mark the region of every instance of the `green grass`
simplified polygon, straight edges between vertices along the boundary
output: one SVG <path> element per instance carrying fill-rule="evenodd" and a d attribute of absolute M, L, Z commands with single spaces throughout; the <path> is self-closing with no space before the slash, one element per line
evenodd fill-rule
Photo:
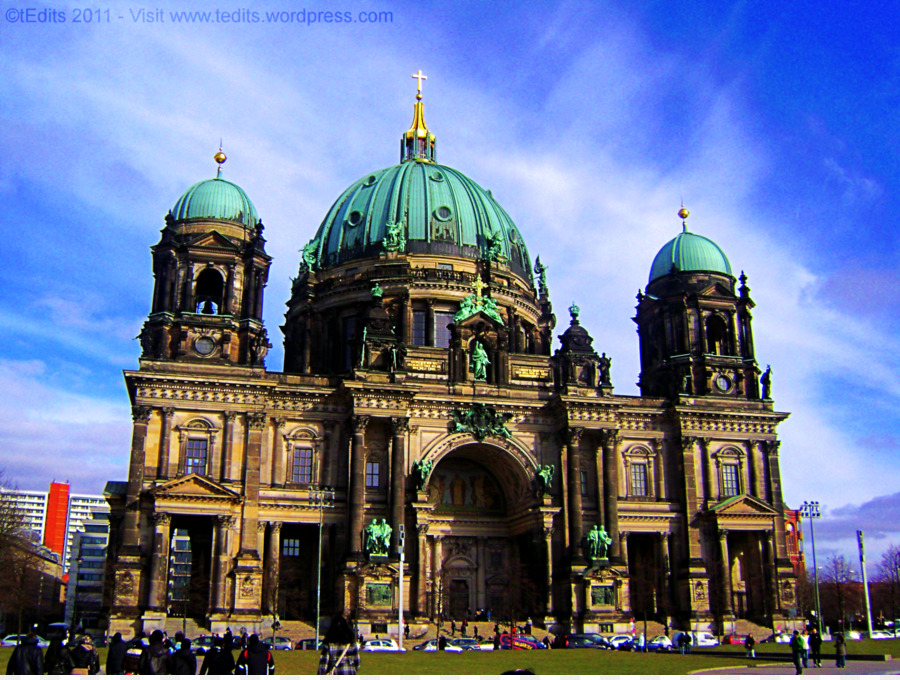
<path fill-rule="evenodd" d="M 752 661 L 742 658 L 730 658 L 717 655 L 648 653 L 644 654 L 583 649 L 565 650 L 471 652 L 459 654 L 433 653 L 409 651 L 403 654 L 377 653 L 362 654 L 360 672 L 367 674 L 391 675 L 492 675 L 516 668 L 529 668 L 539 674 L 560 675 L 584 675 L 593 674 L 616 675 L 683 675 L 696 670 L 729 666 L 753 666 L 768 663 L 762 660 Z M 309 675 L 317 673 L 318 653 L 313 651 L 275 651 L 276 673 L 288 675 L 300 674 Z M 900 657 L 900 640 L 849 641 L 848 653 L 892 654 L 895 658 Z M 0 673 L 4 673 L 13 648 L 0 648 Z M 788 645 L 764 644 L 756 648 L 761 651 L 779 651 L 788 653 Z M 710 650 L 720 652 L 743 652 L 740 646 L 724 645 Z M 823 646 L 823 653 L 833 653 L 833 645 L 826 642 Z M 105 663 L 107 649 L 99 649 L 101 664 Z"/>

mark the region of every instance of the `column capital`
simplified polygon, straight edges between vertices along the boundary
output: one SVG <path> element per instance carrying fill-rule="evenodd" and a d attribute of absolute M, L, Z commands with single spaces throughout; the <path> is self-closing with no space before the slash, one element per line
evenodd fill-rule
<path fill-rule="evenodd" d="M 162 413 L 167 419 L 171 417 L 175 412 L 175 408 L 171 407 L 163 407 L 161 410 Z"/>
<path fill-rule="evenodd" d="M 254 430 L 260 430 L 264 428 L 268 419 L 266 412 L 248 412 L 246 415 L 247 428 Z"/>
<path fill-rule="evenodd" d="M 257 521 L 257 530 L 261 532 L 265 531 L 268 525 L 268 521 Z"/>
<path fill-rule="evenodd" d="M 695 436 L 683 436 L 681 439 L 682 450 L 686 451 L 693 448 L 699 442 L 699 438 Z"/>
<path fill-rule="evenodd" d="M 426 536 L 429 527 L 428 523 L 423 522 L 416 526 L 417 534 L 421 537 Z"/>
<path fill-rule="evenodd" d="M 390 422 L 392 435 L 395 437 L 402 436 L 409 431 L 409 417 L 391 417 Z"/>
<path fill-rule="evenodd" d="M 729 531 L 728 529 L 719 529 L 717 533 L 718 535 L 719 540 L 722 541 L 726 540 L 728 535 Z"/>
<path fill-rule="evenodd" d="M 545 526 L 542 528 L 544 539 L 546 540 L 550 540 L 554 533 L 554 526 Z"/>
<path fill-rule="evenodd" d="M 157 513 L 153 513 L 152 517 L 152 521 L 155 526 L 166 526 L 170 525 L 171 519 L 171 515 L 162 511 Z"/>
<path fill-rule="evenodd" d="M 236 518 L 232 515 L 218 515 L 215 519 L 216 523 L 220 526 L 225 529 L 234 529 L 236 525 Z"/>
<path fill-rule="evenodd" d="M 366 415 L 355 415 L 351 417 L 351 426 L 353 433 L 361 435 L 365 433 L 370 417 Z"/>
<path fill-rule="evenodd" d="M 278 416 L 273 419 L 276 425 L 279 429 L 283 429 L 286 424 L 287 420 L 284 416 Z"/>
<path fill-rule="evenodd" d="M 233 422 L 237 414 L 235 411 L 224 411 L 222 414 L 223 420 L 227 423 Z"/>
<path fill-rule="evenodd" d="M 134 406 L 132 409 L 132 417 L 135 424 L 148 424 L 150 420 L 152 409 L 148 406 Z"/>
<path fill-rule="evenodd" d="M 774 456 L 778 455 L 781 442 L 778 440 L 766 440 L 762 443 L 767 453 Z"/>
<path fill-rule="evenodd" d="M 563 432 L 563 439 L 566 444 L 570 446 L 577 447 L 580 443 L 586 430 L 582 427 L 568 427 Z"/>
<path fill-rule="evenodd" d="M 279 521 L 270 521 L 269 524 L 273 531 L 278 532 L 280 531 L 283 525 L 283 522 Z"/>
<path fill-rule="evenodd" d="M 622 441 L 619 435 L 620 430 L 616 428 L 603 428 L 598 431 L 601 443 L 605 446 L 614 446 Z"/>

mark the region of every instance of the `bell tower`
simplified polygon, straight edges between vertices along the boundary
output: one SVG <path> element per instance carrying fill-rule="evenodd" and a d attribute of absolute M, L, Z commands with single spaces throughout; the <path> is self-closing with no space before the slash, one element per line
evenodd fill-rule
<path fill-rule="evenodd" d="M 680 396 L 705 396 L 760 399 L 759 378 L 760 372 L 755 359 L 751 326 L 753 303 L 746 277 L 742 272 L 738 289 L 727 256 L 713 241 L 688 231 L 685 224 L 689 213 L 683 206 L 678 214 L 683 221 L 683 231 L 660 250 L 653 262 L 649 282 L 644 293 L 639 292 L 636 317 L 640 346 L 641 371 L 639 384 L 642 396 L 673 398 Z"/>
<path fill-rule="evenodd" d="M 222 178 L 222 166 L 227 158 L 220 148 L 214 157 L 218 165 L 217 177 L 196 184 L 187 190 L 167 215 L 159 243 L 151 248 L 155 282 L 151 312 L 141 332 L 142 360 L 182 361 L 264 367 L 264 357 L 271 346 L 262 320 L 263 298 L 271 259 L 265 252 L 264 228 L 253 204 L 241 188 Z"/>

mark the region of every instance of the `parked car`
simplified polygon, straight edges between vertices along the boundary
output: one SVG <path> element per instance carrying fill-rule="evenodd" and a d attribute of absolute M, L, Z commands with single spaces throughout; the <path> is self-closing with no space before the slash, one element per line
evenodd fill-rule
<path fill-rule="evenodd" d="M 538 640 L 535 636 L 528 634 L 524 634 L 517 637 L 519 637 L 523 641 L 527 643 L 534 649 L 547 649 L 547 646 L 542 642 Z"/>
<path fill-rule="evenodd" d="M 862 634 L 858 631 L 848 630 L 850 631 L 844 631 L 844 635 L 846 640 L 858 640 L 862 639 Z"/>
<path fill-rule="evenodd" d="M 743 634 L 735 633 L 730 633 L 723 638 L 723 644 L 744 645 L 747 639 L 747 635 Z"/>
<path fill-rule="evenodd" d="M 610 646 L 620 651 L 630 651 L 634 645 L 634 640 L 632 636 L 628 635 L 614 635 L 607 639 Z"/>
<path fill-rule="evenodd" d="M 674 648 L 671 639 L 664 635 L 657 635 L 646 644 L 647 651 L 670 651 Z"/>
<path fill-rule="evenodd" d="M 438 651 L 437 642 L 433 639 L 427 641 L 414 646 L 413 649 L 419 651 L 433 652 Z M 465 650 L 448 642 L 448 643 L 443 651 L 455 653 L 461 653 Z"/>
<path fill-rule="evenodd" d="M 317 649 L 317 642 L 315 638 L 309 638 L 298 641 L 295 648 L 298 650 L 313 650 Z"/>
<path fill-rule="evenodd" d="M 895 637 L 892 631 L 877 630 L 873 630 L 872 632 L 871 639 L 875 640 L 886 639 L 894 639 Z"/>
<path fill-rule="evenodd" d="M 704 631 L 693 633 L 694 642 L 694 646 L 701 647 L 718 646 L 718 641 L 715 636 L 708 632 Z"/>
<path fill-rule="evenodd" d="M 24 640 L 26 636 L 25 634 L 19 635 L 14 634 L 12 635 L 8 635 L 1 640 L 0 641 L 0 646 L 9 647 L 17 646 L 20 640 Z M 40 636 L 37 636 L 38 642 L 37 646 L 41 648 L 45 648 L 49 646 L 49 641 Z"/>
<path fill-rule="evenodd" d="M 780 633 L 775 633 L 761 640 L 762 643 L 767 643 L 790 644 L 791 634 L 784 632 L 778 632 Z"/>
<path fill-rule="evenodd" d="M 281 637 L 277 636 L 273 638 L 271 637 L 262 638 L 261 640 L 272 649 L 277 650 L 294 650 L 294 645 L 291 639 L 287 637 Z"/>
<path fill-rule="evenodd" d="M 368 640 L 363 643 L 362 652 L 405 652 L 406 650 L 399 647 L 398 643 L 394 640 L 389 638 L 381 639 Z"/>
<path fill-rule="evenodd" d="M 465 637 L 460 638 L 456 638 L 450 641 L 450 644 L 461 648 L 466 651 L 481 651 L 481 644 L 475 638 Z"/>
<path fill-rule="evenodd" d="M 192 641 L 191 648 L 194 653 L 198 655 L 205 655 L 213 646 L 213 636 L 199 636 Z"/>
<path fill-rule="evenodd" d="M 538 641 L 533 635 L 512 635 L 505 633 L 500 636 L 500 649 L 514 649 L 518 650 L 529 649 L 538 649 L 545 648 L 543 644 Z"/>

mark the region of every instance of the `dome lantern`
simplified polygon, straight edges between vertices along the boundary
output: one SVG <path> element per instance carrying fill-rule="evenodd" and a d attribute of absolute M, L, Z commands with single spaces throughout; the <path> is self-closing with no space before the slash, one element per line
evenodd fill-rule
<path fill-rule="evenodd" d="M 424 105 L 422 101 L 422 80 L 428 79 L 420 70 L 411 76 L 418 81 L 416 100 L 414 107 L 414 115 L 411 127 L 401 136 L 401 162 L 414 161 L 435 163 L 435 136 L 428 129 L 424 119 Z"/>

